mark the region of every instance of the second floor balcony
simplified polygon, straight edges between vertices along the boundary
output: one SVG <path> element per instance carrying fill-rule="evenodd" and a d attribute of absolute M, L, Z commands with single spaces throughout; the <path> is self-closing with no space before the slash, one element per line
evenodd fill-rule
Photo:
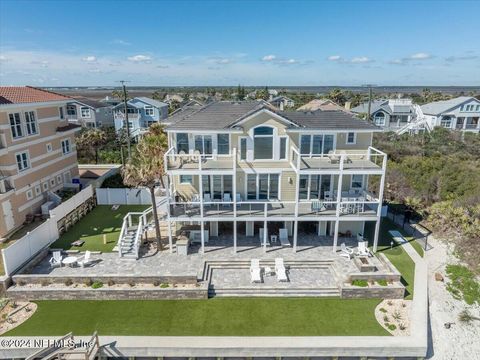
<path fill-rule="evenodd" d="M 187 154 L 182 151 L 178 154 L 172 146 L 165 154 L 164 159 L 166 171 L 184 170 L 188 171 L 197 170 L 218 170 L 226 172 L 234 171 L 236 165 L 235 158 L 236 149 L 233 149 L 232 154 L 202 154 L 197 151 L 192 154 Z"/>

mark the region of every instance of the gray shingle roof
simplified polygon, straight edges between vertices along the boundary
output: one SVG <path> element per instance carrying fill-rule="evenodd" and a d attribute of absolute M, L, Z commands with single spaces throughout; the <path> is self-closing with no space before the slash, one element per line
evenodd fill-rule
<path fill-rule="evenodd" d="M 111 105 L 104 103 L 88 98 L 79 96 L 77 97 L 73 97 L 74 101 L 81 103 L 95 109 L 106 107 L 108 107 Z"/>
<path fill-rule="evenodd" d="M 421 106 L 422 111 L 424 114 L 437 115 L 445 112 L 464 103 L 473 99 L 478 101 L 475 97 L 462 96 L 453 99 L 447 100 L 428 103 Z"/>
<path fill-rule="evenodd" d="M 165 103 L 157 100 L 146 97 L 138 97 L 134 98 L 137 99 L 143 102 L 158 108 L 166 106 L 168 106 L 169 105 Z"/>
<path fill-rule="evenodd" d="M 302 128 L 320 130 L 365 130 L 378 131 L 379 128 L 368 122 L 343 111 L 337 110 L 319 110 L 312 112 L 303 112 L 299 111 L 285 112 L 276 112 L 280 115 L 292 121 Z"/>
<path fill-rule="evenodd" d="M 388 104 L 388 100 L 372 100 L 371 105 L 371 113 L 373 113 L 385 106 L 389 109 Z M 351 109 L 352 112 L 357 113 L 367 113 L 368 111 L 368 102 L 365 102 Z M 391 109 L 387 111 L 391 113 Z"/>

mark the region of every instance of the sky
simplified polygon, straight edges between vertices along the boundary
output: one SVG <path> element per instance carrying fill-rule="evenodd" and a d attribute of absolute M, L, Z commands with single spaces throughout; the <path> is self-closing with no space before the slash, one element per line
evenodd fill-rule
<path fill-rule="evenodd" d="M 480 86 L 480 50 L 479 33 L 480 1 L 181 1 L 24 1 L 0 0 L 0 85 L 62 86 L 118 86 L 118 80 L 128 80 L 130 86 L 223 86 L 227 85 L 288 86 L 352 86 L 365 84 L 411 86 L 441 85 Z"/>

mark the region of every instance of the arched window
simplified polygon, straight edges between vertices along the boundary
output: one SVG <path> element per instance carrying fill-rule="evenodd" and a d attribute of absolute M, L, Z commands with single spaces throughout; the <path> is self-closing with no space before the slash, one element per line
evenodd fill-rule
<path fill-rule="evenodd" d="M 273 159 L 273 128 L 266 126 L 262 126 L 255 128 L 253 133 L 254 137 L 254 159 Z"/>
<path fill-rule="evenodd" d="M 374 117 L 374 121 L 377 126 L 384 126 L 385 124 L 385 115 L 384 113 L 380 111 L 381 112 L 377 112 Z"/>

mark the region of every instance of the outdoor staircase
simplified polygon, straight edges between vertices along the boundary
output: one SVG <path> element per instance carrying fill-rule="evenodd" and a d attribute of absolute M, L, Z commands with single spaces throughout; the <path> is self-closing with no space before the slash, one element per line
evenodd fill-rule
<path fill-rule="evenodd" d="M 212 280 L 212 273 L 217 269 L 242 269 L 246 270 L 250 268 L 250 260 L 246 260 L 224 261 L 219 260 L 215 261 L 206 261 L 201 275 L 198 280 L 208 283 L 209 293 L 209 297 L 307 297 L 340 297 L 340 291 L 338 286 L 311 287 L 299 286 L 282 287 L 253 284 L 249 286 L 234 286 L 224 287 L 216 286 Z M 326 260 L 285 260 L 285 266 L 289 269 L 328 269 L 334 266 L 334 260 L 324 259 Z M 262 267 L 267 266 L 274 268 L 274 259 L 268 260 L 261 260 L 260 264 Z M 335 270 L 332 273 L 334 277 L 335 285 L 340 283 Z"/>
<path fill-rule="evenodd" d="M 137 232 L 138 226 L 131 226 L 133 227 L 128 227 L 119 242 L 121 249 L 122 257 L 127 258 L 136 259 L 137 257 L 135 247 L 135 236 Z"/>

